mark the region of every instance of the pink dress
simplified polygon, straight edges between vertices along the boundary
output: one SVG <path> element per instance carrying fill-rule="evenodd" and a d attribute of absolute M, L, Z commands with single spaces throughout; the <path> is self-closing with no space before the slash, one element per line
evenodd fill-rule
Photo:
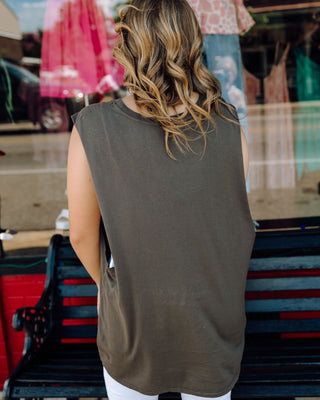
<path fill-rule="evenodd" d="M 243 0 L 188 0 L 198 18 L 203 34 L 243 34 L 249 30 L 254 25 L 254 21 L 246 9 L 243 3 Z"/>
<path fill-rule="evenodd" d="M 95 0 L 79 0 L 75 1 L 61 0 L 47 0 L 43 35 L 40 76 L 40 88 L 41 96 L 65 98 L 106 91 L 118 88 L 118 83 L 122 83 L 121 74 L 121 69 L 115 74 L 115 64 L 112 58 L 112 50 L 108 45 L 114 42 L 114 32 L 109 39 L 106 30 L 107 16 Z M 113 23 L 109 17 L 109 22 Z"/>

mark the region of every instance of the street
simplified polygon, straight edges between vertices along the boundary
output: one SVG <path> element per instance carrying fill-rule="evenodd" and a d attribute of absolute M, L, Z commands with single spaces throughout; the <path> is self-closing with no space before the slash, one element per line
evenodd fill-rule
<path fill-rule="evenodd" d="M 55 220 L 62 208 L 67 208 L 66 185 L 66 170 L 69 133 L 61 134 L 37 134 L 9 135 L 0 135 L 0 149 L 7 154 L 0 159 L 0 206 L 1 218 L 0 223 L 2 228 L 8 228 L 18 230 L 34 230 L 55 229 Z"/>

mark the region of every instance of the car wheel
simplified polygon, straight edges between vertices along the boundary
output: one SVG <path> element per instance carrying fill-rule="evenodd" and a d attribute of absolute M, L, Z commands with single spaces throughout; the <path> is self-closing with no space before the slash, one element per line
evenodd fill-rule
<path fill-rule="evenodd" d="M 42 105 L 41 109 L 40 118 L 40 124 L 43 132 L 51 133 L 52 132 L 68 132 L 69 128 L 69 119 L 66 107 L 65 105 L 58 104 L 54 102 L 49 102 L 51 103 L 46 103 Z"/>

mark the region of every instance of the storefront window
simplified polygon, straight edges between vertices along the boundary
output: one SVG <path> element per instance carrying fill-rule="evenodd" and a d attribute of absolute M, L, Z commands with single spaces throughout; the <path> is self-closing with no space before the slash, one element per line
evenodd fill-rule
<path fill-rule="evenodd" d="M 111 55 L 115 37 L 114 26 L 115 5 L 121 5 L 121 1 L 96 0 L 0 0 L 0 148 L 6 155 L 1 157 L 0 172 L 0 229 L 7 228 L 19 231 L 42 230 L 55 230 L 60 215 L 68 215 L 63 210 L 67 210 L 66 179 L 67 151 L 72 124 L 70 116 L 88 104 L 123 95 L 121 68 L 113 62 Z M 5 250 L 8 242 L 4 242 Z"/>
<path fill-rule="evenodd" d="M 114 75 L 108 76 L 103 67 L 111 67 L 110 21 L 117 16 L 116 10 L 126 0 L 88 0 L 83 2 L 91 11 L 83 11 L 88 17 L 86 28 L 95 26 L 95 33 L 83 38 L 84 17 L 80 15 L 80 2 L 76 0 L 0 0 L 0 147 L 6 154 L 0 161 L 1 224 L 13 229 L 54 229 L 56 217 L 66 205 L 65 181 L 67 149 L 71 124 L 70 115 L 90 103 L 100 101 L 107 95 L 116 92 L 120 83 Z M 221 81 L 225 98 L 236 106 L 249 143 L 251 166 L 247 187 L 252 214 L 255 220 L 277 220 L 320 216 L 320 1 L 276 0 L 208 0 L 215 10 L 211 19 L 202 21 L 210 33 L 205 39 L 205 62 Z M 97 83 L 89 74 L 95 67 L 102 73 Z M 188 0 L 195 7 L 201 3 L 197 0 Z M 89 56 L 83 53 L 89 49 L 96 51 Z M 44 15 L 50 7 L 50 19 Z M 97 63 L 88 65 L 95 58 Z"/>
<path fill-rule="evenodd" d="M 271 219 L 320 216 L 320 130 L 320 89 L 320 51 L 319 44 L 320 2 L 312 1 L 270 1 L 249 0 L 245 3 L 256 23 L 249 32 L 241 38 L 241 44 L 247 107 L 250 154 L 251 158 L 250 181 L 250 192 L 249 196 L 252 212 L 255 219 Z"/>

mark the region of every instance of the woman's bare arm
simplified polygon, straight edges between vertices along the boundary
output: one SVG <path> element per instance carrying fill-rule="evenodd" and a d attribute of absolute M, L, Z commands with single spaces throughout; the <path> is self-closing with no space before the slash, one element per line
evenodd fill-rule
<path fill-rule="evenodd" d="M 99 288 L 100 274 L 100 253 L 99 246 L 100 212 L 91 174 L 87 158 L 77 129 L 74 127 L 71 134 L 68 158 L 67 188 L 70 225 L 70 238 L 71 244 L 77 255 L 84 266 Z"/>
<path fill-rule="evenodd" d="M 241 142 L 242 146 L 243 164 L 245 176 L 245 179 L 247 179 L 249 167 L 249 154 L 247 141 L 243 131 L 241 127 Z"/>

